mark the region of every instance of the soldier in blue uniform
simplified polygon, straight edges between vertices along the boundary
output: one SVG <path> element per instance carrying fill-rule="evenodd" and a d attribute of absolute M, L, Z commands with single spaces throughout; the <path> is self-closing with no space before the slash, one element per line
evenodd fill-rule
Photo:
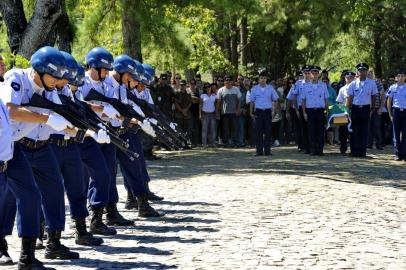
<path fill-rule="evenodd" d="M 348 88 L 351 83 L 354 79 L 356 74 L 354 72 L 350 71 L 345 71 L 343 74 L 345 82 L 345 86 L 344 84 L 339 90 L 339 92 L 336 101 L 340 104 L 346 105 L 346 101 L 348 96 Z M 340 154 L 345 154 L 347 150 L 347 143 L 349 134 L 347 125 L 343 125 L 339 127 Z"/>
<path fill-rule="evenodd" d="M 271 84 L 267 84 L 267 74 L 263 71 L 259 76 L 259 84 L 255 86 L 251 89 L 250 100 L 251 103 L 250 108 L 250 113 L 251 117 L 255 120 L 256 124 L 256 156 L 260 156 L 264 155 L 268 156 L 271 155 L 271 146 L 270 148 L 271 138 L 272 114 L 273 102 L 278 100 L 280 98 Z"/>
<path fill-rule="evenodd" d="M 103 212 L 109 200 L 109 192 L 110 184 L 114 181 L 116 170 L 116 150 L 114 146 L 107 143 L 99 144 L 94 138 L 86 137 L 80 147 L 81 158 L 84 165 L 84 174 L 85 182 L 89 183 L 88 197 L 91 214 L 90 232 L 94 234 L 107 235 L 115 235 L 116 231 L 113 227 L 109 227 L 103 223 Z M 88 94 L 91 89 L 94 89 L 100 93 L 109 97 L 113 97 L 114 93 L 104 82 L 105 78 L 108 76 L 108 72 L 113 69 L 113 56 L 105 48 L 97 47 L 89 51 L 86 57 L 86 62 L 89 69 L 86 73 L 84 85 L 79 87 L 75 94 L 76 98 L 83 100 Z M 99 116 L 104 117 L 116 127 L 120 126 L 118 120 L 119 114 L 111 105 L 100 102 L 91 102 L 91 107 Z"/>
<path fill-rule="evenodd" d="M 63 179 L 65 188 L 69 202 L 71 218 L 74 222 L 75 226 L 75 243 L 79 245 L 84 245 L 97 246 L 102 244 L 103 240 L 94 236 L 86 230 L 86 218 L 89 214 L 87 210 L 87 186 L 85 185 L 80 154 L 79 147 L 77 140 L 64 131 L 56 132 L 50 135 L 50 145 L 56 157 Z M 56 85 L 58 95 L 63 95 L 73 99 L 73 93 L 71 89 L 75 90 L 84 83 L 84 70 L 68 52 L 61 52 L 65 59 L 67 71 L 62 80 L 59 80 Z M 97 134 L 92 132 L 93 138 L 98 139 Z"/>
<path fill-rule="evenodd" d="M 46 258 L 74 259 L 79 258 L 79 254 L 71 251 L 60 243 L 61 231 L 64 230 L 65 222 L 64 193 L 62 181 L 54 155 L 48 143 L 51 128 L 58 131 L 65 130 L 72 125 L 60 115 L 41 109 L 21 105 L 28 104 L 33 94 L 37 93 L 54 102 L 58 101 L 53 90 L 58 79 L 62 79 L 65 71 L 65 62 L 61 53 L 56 49 L 49 47 L 44 47 L 35 52 L 31 59 L 32 68 L 23 70 L 15 69 L 8 72 L 5 76 L 5 88 L 1 92 L 3 102 L 7 104 L 10 115 L 13 132 L 13 140 L 16 141 L 12 159 L 7 170 L 8 184 L 9 190 L 16 199 L 18 215 L 17 221 L 18 233 L 22 240 L 22 248 L 19 263 L 19 269 L 45 269 L 42 263 L 35 259 L 34 252 L 36 239 L 39 235 L 40 202 L 42 198 L 42 203 L 46 227 L 49 237 L 45 253 Z M 3 220 L 1 226 L 3 237 L 11 232 L 14 217 L 10 215 L 8 220 Z M 4 213 L 8 203 L 3 201 L 0 205 L 0 212 Z M 6 194 L 0 194 L 1 198 Z"/>
<path fill-rule="evenodd" d="M 294 87 L 292 90 L 293 99 L 292 97 L 292 103 L 295 109 L 296 114 L 300 119 L 300 123 L 301 137 L 303 141 L 302 148 L 305 154 L 310 154 L 310 147 L 308 137 L 308 129 L 307 122 L 304 117 L 303 113 L 302 104 L 302 99 L 304 95 L 304 86 L 311 81 L 311 71 L 312 65 L 305 65 L 302 69 L 304 79 L 296 82 Z"/>
<path fill-rule="evenodd" d="M 406 71 L 402 69 L 397 72 L 396 81 L 398 82 L 394 84 L 389 88 L 387 95 L 387 106 L 390 117 L 393 123 L 393 128 L 394 136 L 393 136 L 395 156 L 395 160 L 399 161 L 403 160 L 406 161 L 406 86 L 405 82 L 406 78 Z"/>
<path fill-rule="evenodd" d="M 356 67 L 360 76 L 350 84 L 348 88 L 348 92 L 347 105 L 348 109 L 351 109 L 352 131 L 351 138 L 351 155 L 355 157 L 365 157 L 367 145 L 369 121 L 371 116 L 371 107 L 374 108 L 375 104 L 375 96 L 377 93 L 377 87 L 375 82 L 367 77 L 369 66 L 365 63 L 359 63 Z"/>
<path fill-rule="evenodd" d="M 320 67 L 314 66 L 311 69 L 312 78 L 311 82 L 304 85 L 302 100 L 302 109 L 304 117 L 307 122 L 308 128 L 308 135 L 310 147 L 310 154 L 320 156 L 324 155 L 323 153 L 325 132 L 324 121 L 324 112 L 328 107 L 328 100 L 329 94 L 325 83 L 319 81 Z"/>
<path fill-rule="evenodd" d="M 7 108 L 4 104 L 0 98 L 0 101 L 0 169 L 0 204 L 9 202 L 11 205 L 6 205 L 5 209 L 0 209 L 6 211 L 2 211 L 0 216 L 0 220 L 14 219 L 16 208 L 15 202 L 14 198 L 10 192 L 7 192 L 7 186 L 6 171 L 8 163 L 12 157 L 13 153 L 13 149 L 12 130 L 10 124 L 10 120 Z M 0 228 L 1 229 L 0 240 L 0 265 L 9 265 L 13 263 L 11 258 L 8 252 L 8 247 L 7 242 L 3 234 L 4 229 Z M 6 228 L 6 232 L 12 230 L 12 226 L 11 228 Z M 3 224 L 3 221 L 0 221 L 0 224 Z"/>
<path fill-rule="evenodd" d="M 114 60 L 113 67 L 114 69 L 106 79 L 106 83 L 114 92 L 114 96 L 118 98 L 121 102 L 132 105 L 135 111 L 144 117 L 144 114 L 139 107 L 127 98 L 127 90 L 134 89 L 138 81 L 140 81 L 143 74 L 143 70 L 142 65 L 126 55 L 119 55 Z M 149 205 L 148 198 L 148 191 L 146 187 L 146 182 L 143 173 L 142 160 L 139 158 L 131 161 L 123 152 L 117 151 L 117 158 L 127 187 L 137 199 L 138 203 L 138 212 L 140 217 L 157 217 L 161 215 Z M 129 225 L 117 212 L 116 204 L 118 201 L 118 194 L 115 182 L 110 185 L 109 203 L 106 208 L 107 210 L 107 219 L 110 224 L 119 225 Z M 125 127 L 120 127 L 119 132 L 121 138 L 129 143 L 132 150 L 138 153 L 142 153 L 142 149 L 141 144 L 136 136 Z M 130 124 L 134 126 L 138 124 L 145 133 L 153 137 L 156 135 L 148 119 L 146 119 L 142 122 L 130 118 Z"/>

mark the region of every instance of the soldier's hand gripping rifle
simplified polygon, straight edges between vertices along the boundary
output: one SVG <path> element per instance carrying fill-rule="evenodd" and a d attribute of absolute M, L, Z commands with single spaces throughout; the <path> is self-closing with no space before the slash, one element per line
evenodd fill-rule
<path fill-rule="evenodd" d="M 107 103 L 114 107 L 122 116 L 128 119 L 134 118 L 142 123 L 146 118 L 141 115 L 133 109 L 132 105 L 122 103 L 120 100 L 113 98 L 109 98 L 98 92 L 94 89 L 91 89 L 85 99 L 85 100 L 90 101 L 98 101 Z M 157 139 L 169 147 L 172 148 L 178 146 L 170 139 L 172 138 L 167 138 L 160 128 L 153 123 L 150 124 L 154 130 Z"/>
<path fill-rule="evenodd" d="M 94 119 L 88 118 L 86 114 L 73 105 L 57 104 L 35 93 L 30 100 L 29 104 L 25 105 L 29 106 L 46 109 L 50 110 L 62 116 L 67 120 L 73 125 L 81 130 L 91 130 L 97 133 L 104 126 L 103 122 L 94 121 Z M 115 145 L 122 151 L 132 160 L 139 157 L 139 154 L 129 149 L 128 143 L 124 141 L 120 138 L 114 133 L 107 129 L 106 128 L 106 133 L 109 135 L 111 143 Z M 65 98 L 62 99 L 66 102 Z M 71 102 L 75 104 L 72 100 Z"/>
<path fill-rule="evenodd" d="M 188 144 L 186 136 L 183 133 L 176 129 L 176 126 L 171 125 L 169 120 L 167 120 L 163 113 L 159 111 L 157 107 L 151 104 L 144 100 L 138 98 L 132 93 L 127 88 L 127 98 L 132 101 L 140 107 L 148 118 L 152 118 L 157 120 L 158 125 L 162 126 L 162 129 L 178 142 L 182 147 L 186 149 L 190 148 Z"/>

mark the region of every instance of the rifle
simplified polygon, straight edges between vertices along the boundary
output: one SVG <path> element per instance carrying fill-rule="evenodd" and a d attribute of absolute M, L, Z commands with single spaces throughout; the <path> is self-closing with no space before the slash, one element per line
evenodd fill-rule
<path fill-rule="evenodd" d="M 136 104 L 142 109 L 146 116 L 156 119 L 159 125 L 162 126 L 162 129 L 178 142 L 182 147 L 186 149 L 190 148 L 188 144 L 186 136 L 181 132 L 175 129 L 170 126 L 170 122 L 163 113 L 159 111 L 159 109 L 146 101 L 138 98 L 129 90 L 127 88 L 127 98 L 132 101 Z"/>
<path fill-rule="evenodd" d="M 120 114 L 126 118 L 130 119 L 134 118 L 139 121 L 142 122 L 146 119 L 135 111 L 131 105 L 122 103 L 120 100 L 113 98 L 109 98 L 98 92 L 94 89 L 91 89 L 85 99 L 87 101 L 99 101 L 107 103 L 113 106 Z M 157 137 L 157 139 L 166 145 L 171 148 L 177 148 L 176 144 L 171 137 L 167 138 L 163 132 L 159 127 L 152 123 L 151 124 Z M 132 128 L 129 130 L 133 132 Z"/>
<path fill-rule="evenodd" d="M 48 109 L 62 116 L 76 127 L 83 130 L 87 130 L 88 129 L 96 132 L 100 129 L 99 122 L 91 118 L 87 118 L 87 115 L 85 114 L 75 106 L 73 104 L 77 105 L 67 97 L 63 99 L 66 104 L 57 104 L 47 99 L 36 93 L 35 93 L 30 100 L 30 102 L 25 105 L 39 108 Z M 106 128 L 106 131 L 110 138 L 111 142 L 115 145 L 122 151 L 132 160 L 139 157 L 139 154 L 129 149 L 128 150 L 129 144 L 118 137 L 118 135 L 111 131 Z M 70 101 L 69 105 L 66 106 L 68 98 Z"/>

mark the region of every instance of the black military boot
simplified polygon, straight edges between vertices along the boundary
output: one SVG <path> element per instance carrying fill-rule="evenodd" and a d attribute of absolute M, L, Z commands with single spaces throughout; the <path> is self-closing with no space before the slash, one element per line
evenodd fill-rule
<path fill-rule="evenodd" d="M 48 237 L 47 244 L 45 250 L 45 258 L 48 259 L 79 259 L 79 253 L 70 251 L 68 247 L 65 246 L 60 243 L 61 233 L 61 231 L 56 231 L 54 232 L 48 232 Z"/>
<path fill-rule="evenodd" d="M 45 239 L 44 240 L 45 226 L 45 221 L 41 221 L 40 224 L 40 233 L 38 239 L 36 241 L 36 248 L 37 250 L 44 249 L 45 247 L 43 243 Z"/>
<path fill-rule="evenodd" d="M 138 216 L 141 217 L 160 217 L 164 215 L 158 212 L 152 207 L 149 205 L 147 194 L 146 194 L 139 197 L 137 197 L 138 205 Z"/>
<path fill-rule="evenodd" d="M 13 262 L 8 252 L 8 246 L 7 242 L 5 238 L 0 238 L 0 266 L 7 265 L 12 265 L 13 263 Z"/>
<path fill-rule="evenodd" d="M 104 242 L 102 238 L 96 237 L 95 237 L 90 233 L 87 231 L 86 226 L 86 220 L 84 219 L 74 219 L 75 227 L 75 242 L 77 245 L 92 246 L 98 246 L 102 244 Z"/>
<path fill-rule="evenodd" d="M 134 209 L 137 210 L 138 208 L 138 203 L 136 199 L 132 193 L 131 191 L 127 191 L 127 199 L 125 203 L 125 209 L 130 210 Z"/>
<path fill-rule="evenodd" d="M 125 219 L 122 215 L 118 212 L 117 207 L 115 203 L 114 203 L 106 206 L 106 210 L 107 214 L 106 215 L 107 225 L 126 226 L 134 225 L 134 222 L 130 220 Z"/>
<path fill-rule="evenodd" d="M 22 239 L 21 250 L 20 258 L 18 264 L 18 270 L 57 270 L 53 268 L 48 268 L 44 266 L 42 262 L 36 259 L 35 256 L 36 237 L 23 237 Z"/>
<path fill-rule="evenodd" d="M 92 207 L 91 210 L 91 220 L 90 227 L 89 229 L 92 234 L 104 235 L 108 236 L 109 235 L 116 235 L 116 231 L 113 227 L 109 227 L 104 224 L 102 218 L 103 212 L 103 208 L 96 208 Z"/>
<path fill-rule="evenodd" d="M 161 201 L 165 198 L 163 197 L 161 197 L 152 192 L 149 187 L 149 181 L 146 182 L 147 195 L 147 199 L 151 201 Z"/>

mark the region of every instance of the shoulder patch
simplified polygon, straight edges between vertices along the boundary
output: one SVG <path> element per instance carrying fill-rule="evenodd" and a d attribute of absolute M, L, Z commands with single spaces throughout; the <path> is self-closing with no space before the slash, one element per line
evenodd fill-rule
<path fill-rule="evenodd" d="M 14 90 L 15 91 L 20 91 L 21 87 L 19 83 L 15 82 L 11 82 L 11 86 Z"/>

